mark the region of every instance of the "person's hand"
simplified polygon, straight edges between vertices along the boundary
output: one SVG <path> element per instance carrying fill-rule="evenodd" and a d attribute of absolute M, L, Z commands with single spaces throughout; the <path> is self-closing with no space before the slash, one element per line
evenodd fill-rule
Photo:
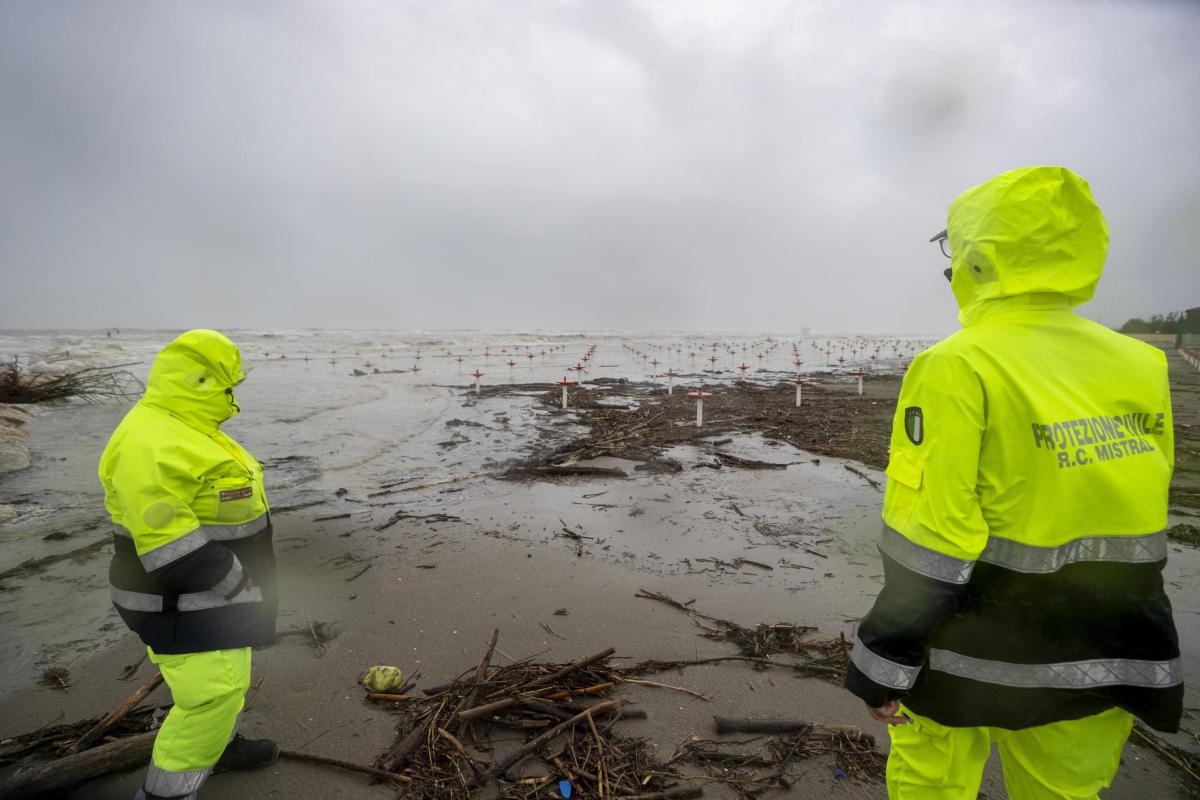
<path fill-rule="evenodd" d="M 894 699 L 887 702 L 882 706 L 876 708 L 868 706 L 868 711 L 874 719 L 889 725 L 895 725 L 910 724 L 911 720 L 900 713 L 900 699 Z"/>

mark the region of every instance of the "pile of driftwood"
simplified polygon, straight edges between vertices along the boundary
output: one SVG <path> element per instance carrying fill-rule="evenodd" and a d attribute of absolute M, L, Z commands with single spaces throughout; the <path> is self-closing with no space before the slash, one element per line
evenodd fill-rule
<path fill-rule="evenodd" d="M 477 666 L 447 685 L 426 690 L 424 698 L 395 695 L 401 719 L 395 744 L 376 761 L 376 768 L 398 776 L 402 796 L 418 798 L 469 798 L 485 788 L 503 798 L 562 798 L 565 780 L 571 785 L 566 793 L 581 797 L 617 797 L 665 800 L 700 796 L 700 788 L 679 785 L 670 768 L 656 762 L 642 740 L 621 737 L 612 730 L 617 720 L 644 717 L 645 713 L 609 698 L 620 677 L 610 663 L 612 648 L 569 664 L 533 663 L 527 660 L 504 666 L 492 665 L 498 631 Z"/>
<path fill-rule="evenodd" d="M 0 366 L 0 403 L 26 404 L 76 398 L 91 402 L 99 402 L 136 397 L 142 392 L 142 385 L 128 368 L 134 364 L 87 368 L 58 375 L 29 371 L 21 368 L 17 359 L 13 358 L 9 363 Z"/>
<path fill-rule="evenodd" d="M 717 657 L 688 662 L 646 661 L 633 668 L 642 672 L 663 671 L 696 664 L 726 661 L 746 661 L 761 669 L 776 667 L 789 669 L 801 674 L 820 678 L 840 686 L 845 679 L 851 645 L 843 638 L 810 640 L 809 636 L 816 628 L 786 622 L 758 625 L 753 628 L 747 628 L 730 621 L 709 615 L 692 608 L 692 602 L 680 602 L 662 593 L 640 590 L 636 596 L 657 601 L 678 609 L 691 616 L 705 638 L 732 643 L 738 647 L 741 655 Z M 785 660 L 770 659 L 771 655 L 788 655 L 796 658 Z"/>
<path fill-rule="evenodd" d="M 106 774 L 145 767 L 149 760 L 158 726 L 171 704 L 143 703 L 164 680 L 157 672 L 103 717 L 38 729 L 0 742 L 0 800 L 45 796 L 62 796 L 66 790 Z M 310 754 L 284 750 L 280 757 L 342 768 L 384 778 L 396 777 L 371 767 Z M 131 665 L 130 672 L 138 665 Z"/>
<path fill-rule="evenodd" d="M 894 404 L 815 383 L 806 386 L 803 409 L 795 408 L 795 389 L 789 382 L 767 387 L 748 383 L 703 387 L 714 395 L 705 400 L 706 417 L 704 427 L 694 427 L 694 404 L 683 391 L 667 396 L 658 384 L 606 382 L 602 391 L 590 387 L 602 381 L 581 385 L 572 396 L 571 410 L 590 431 L 565 443 L 551 425 L 542 427 L 542 440 L 528 459 L 510 468 L 502 477 L 517 479 L 533 479 L 564 475 L 624 476 L 619 470 L 578 463 L 608 456 L 643 462 L 648 470 L 678 473 L 684 466 L 664 456 L 668 448 L 691 443 L 704 447 L 710 460 L 694 466 L 718 468 L 780 469 L 787 464 L 743 458 L 721 451 L 711 437 L 725 433 L 757 433 L 767 440 L 789 444 L 805 451 L 853 459 L 881 469 L 885 466 Z M 489 396 L 546 390 L 536 397 L 551 411 L 560 403 L 561 393 L 535 384 L 490 387 Z M 875 380 L 896 382 L 895 376 L 881 376 Z M 615 405 L 616 398 L 627 398 L 628 405 Z M 472 391 L 468 402 L 476 401 Z"/>
<path fill-rule="evenodd" d="M 393 703 L 400 719 L 394 744 L 374 764 L 399 783 L 402 796 L 417 798 L 468 798 L 485 789 L 500 798 L 561 798 L 565 780 L 573 796 L 660 799 L 700 796 L 703 782 L 726 783 L 747 796 L 772 788 L 788 789 L 787 767 L 797 759 L 830 754 L 836 776 L 878 781 L 885 761 L 872 737 L 854 729 L 824 728 L 797 720 L 739 720 L 716 717 L 717 734 L 736 732 L 773 734 L 753 753 L 730 750 L 761 739 L 716 743 L 689 737 L 665 763 L 656 760 L 643 740 L 618 735 L 613 728 L 619 720 L 644 718 L 646 713 L 612 698 L 620 683 L 652 686 L 710 699 L 688 689 L 635 677 L 702 664 L 743 661 L 762 669 L 777 667 L 838 682 L 845 673 L 846 648 L 843 640 L 809 641 L 812 628 L 787 624 L 763 625 L 750 629 L 698 612 L 659 593 L 640 594 L 692 613 L 707 638 L 736 643 L 743 654 L 684 661 L 644 661 L 628 666 L 614 666 L 612 648 L 572 663 L 535 663 L 528 660 L 495 667 L 496 633 L 478 664 L 450 683 L 425 690 L 423 696 L 408 694 L 411 683 L 394 694 L 371 694 L 369 698 Z M 784 653 L 792 658 L 770 659 Z"/>
<path fill-rule="evenodd" d="M 134 768 L 148 763 L 156 728 L 161 717 L 159 704 L 141 704 L 162 682 L 162 676 L 158 673 L 141 685 L 104 717 L 44 728 L 0 742 L 0 798 L 28 797 L 61 790 L 110 772 Z"/>
<path fill-rule="evenodd" d="M 876 749 L 874 737 L 854 729 L 823 727 L 799 721 L 742 719 L 714 717 L 717 734 L 768 734 L 770 738 L 758 737 L 734 741 L 710 740 L 691 735 L 678 745 L 669 760 L 668 764 L 687 763 L 698 765 L 705 772 L 704 781 L 729 785 L 742 797 L 755 797 L 769 789 L 790 790 L 787 769 L 797 759 L 826 755 L 833 755 L 834 773 L 837 778 L 876 782 L 883 781 L 887 758 Z"/>

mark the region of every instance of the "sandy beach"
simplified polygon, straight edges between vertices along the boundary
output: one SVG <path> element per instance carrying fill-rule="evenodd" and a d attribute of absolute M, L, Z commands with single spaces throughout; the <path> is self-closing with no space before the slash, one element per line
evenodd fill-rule
<path fill-rule="evenodd" d="M 226 427 L 266 464 L 281 577 L 280 639 L 257 653 L 242 732 L 275 737 L 286 748 L 372 765 L 393 744 L 401 705 L 368 701 L 358 681 L 370 666 L 383 663 L 421 674 L 417 689 L 440 685 L 475 667 L 494 630 L 499 631 L 496 661 L 570 662 L 612 647 L 622 665 L 649 659 L 692 660 L 737 654 L 733 645 L 704 638 L 690 614 L 637 594 L 658 592 L 745 627 L 784 622 L 815 627 L 813 639 L 850 638 L 882 581 L 877 541 L 888 432 L 903 366 L 926 341 L 851 337 L 803 342 L 804 405 L 795 409 L 791 343 L 767 336 L 726 337 L 718 363 L 687 355 L 688 341 L 675 337 L 558 337 L 452 342 L 363 335 L 358 341 L 300 334 L 280 339 L 257 332 L 238 338 L 255 369 L 240 396 L 243 413 Z M 32 466 L 0 477 L 0 500 L 14 511 L 1 525 L 0 602 L 3 715 L 0 738 L 102 715 L 151 674 L 140 643 L 126 633 L 106 601 L 107 534 L 93 468 L 101 446 L 127 405 L 38 407 L 23 428 Z M 628 683 L 613 695 L 646 711 L 646 719 L 617 722 L 619 735 L 644 738 L 663 762 L 690 736 L 714 739 L 713 716 L 787 718 L 872 733 L 886 754 L 887 734 L 854 697 L 829 680 L 730 661 L 660 673 L 653 679 L 692 692 Z M 365 776 L 324 766 L 283 761 L 262 772 L 213 776 L 202 797 L 386 797 L 398 791 Z M 1196 523 L 1200 512 L 1200 373 L 1169 353 L 1177 442 L 1171 525 Z M 1135 734 L 1107 800 L 1198 797 L 1198 784 Z M 1166 574 L 1189 676 L 1200 674 L 1200 550 L 1173 542 Z M 788 765 L 791 797 L 884 798 L 882 780 L 846 773 L 831 756 L 813 756 Z M 738 787 L 711 765 L 676 763 L 710 798 L 738 797 Z M 142 779 L 135 770 L 95 780 L 71 798 L 128 798 Z M 594 355 L 565 412 L 553 383 L 594 343 Z M 122 357 L 145 362 L 160 337 L 142 331 L 115 342 Z M 704 429 L 693 428 L 694 408 L 684 389 L 712 390 Z M 1005 798 L 995 757 L 986 770 L 982 797 Z M 67 688 L 42 685 L 37 679 L 52 665 L 68 669 Z M 1165 739 L 1195 756 L 1200 746 L 1187 732 Z M 1190 688 L 1184 726 L 1195 731 L 1196 691 Z M 662 373 L 670 366 L 682 372 L 668 398 Z M 478 395 L 466 370 L 488 372 Z M 473 350 L 466 364 L 443 353 Z M 860 397 L 855 372 L 870 369 Z M 555 474 L 550 465 L 574 467 L 576 474 Z M 170 702 L 161 687 L 147 701 Z"/>

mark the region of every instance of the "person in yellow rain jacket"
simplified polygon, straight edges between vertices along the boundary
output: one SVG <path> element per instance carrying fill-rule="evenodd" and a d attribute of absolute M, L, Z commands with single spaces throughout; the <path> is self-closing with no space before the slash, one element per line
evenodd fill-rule
<path fill-rule="evenodd" d="M 949 276 L 963 329 L 916 357 L 904 379 L 893 424 L 881 543 L 886 583 L 858 631 L 845 684 L 888 724 L 892 743 L 886 774 L 892 800 L 975 800 L 992 742 L 998 745 L 1010 798 L 1092 798 L 1113 779 L 1134 715 L 1161 732 L 1178 729 L 1184 691 L 1177 635 L 1161 575 L 1168 554 L 1165 533 L 1174 441 L 1164 352 L 1081 318 L 1070 309 L 1092 297 L 1104 264 L 1109 240 L 1107 224 L 1083 179 L 1062 167 L 1030 167 L 1007 172 L 962 193 L 949 208 L 946 231 L 935 237 L 951 260 Z"/>
<path fill-rule="evenodd" d="M 114 523 L 114 555 L 110 569 L 112 603 L 128 626 L 142 638 L 171 691 L 174 703 L 157 735 L 147 776 L 138 798 L 191 798 L 212 770 L 263 767 L 276 759 L 279 748 L 269 740 L 250 740 L 234 734 L 250 679 L 251 647 L 273 643 L 277 600 L 271 525 L 260 463 L 218 427 L 239 411 L 233 390 L 245 377 L 238 348 L 217 331 L 192 330 L 179 336 L 156 355 L 142 399 L 130 410 L 110 438 L 98 466 L 107 510 Z"/>

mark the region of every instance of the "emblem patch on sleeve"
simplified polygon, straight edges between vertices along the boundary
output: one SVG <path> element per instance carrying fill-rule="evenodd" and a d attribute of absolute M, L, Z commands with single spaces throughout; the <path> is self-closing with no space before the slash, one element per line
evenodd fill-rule
<path fill-rule="evenodd" d="M 920 445 L 923 440 L 924 429 L 922 408 L 915 406 L 905 408 L 905 416 L 904 421 L 905 431 L 910 441 L 915 445 Z"/>
<path fill-rule="evenodd" d="M 253 486 L 248 486 L 241 488 L 221 491 L 219 498 L 221 502 L 236 500 L 252 497 L 253 491 Z"/>

